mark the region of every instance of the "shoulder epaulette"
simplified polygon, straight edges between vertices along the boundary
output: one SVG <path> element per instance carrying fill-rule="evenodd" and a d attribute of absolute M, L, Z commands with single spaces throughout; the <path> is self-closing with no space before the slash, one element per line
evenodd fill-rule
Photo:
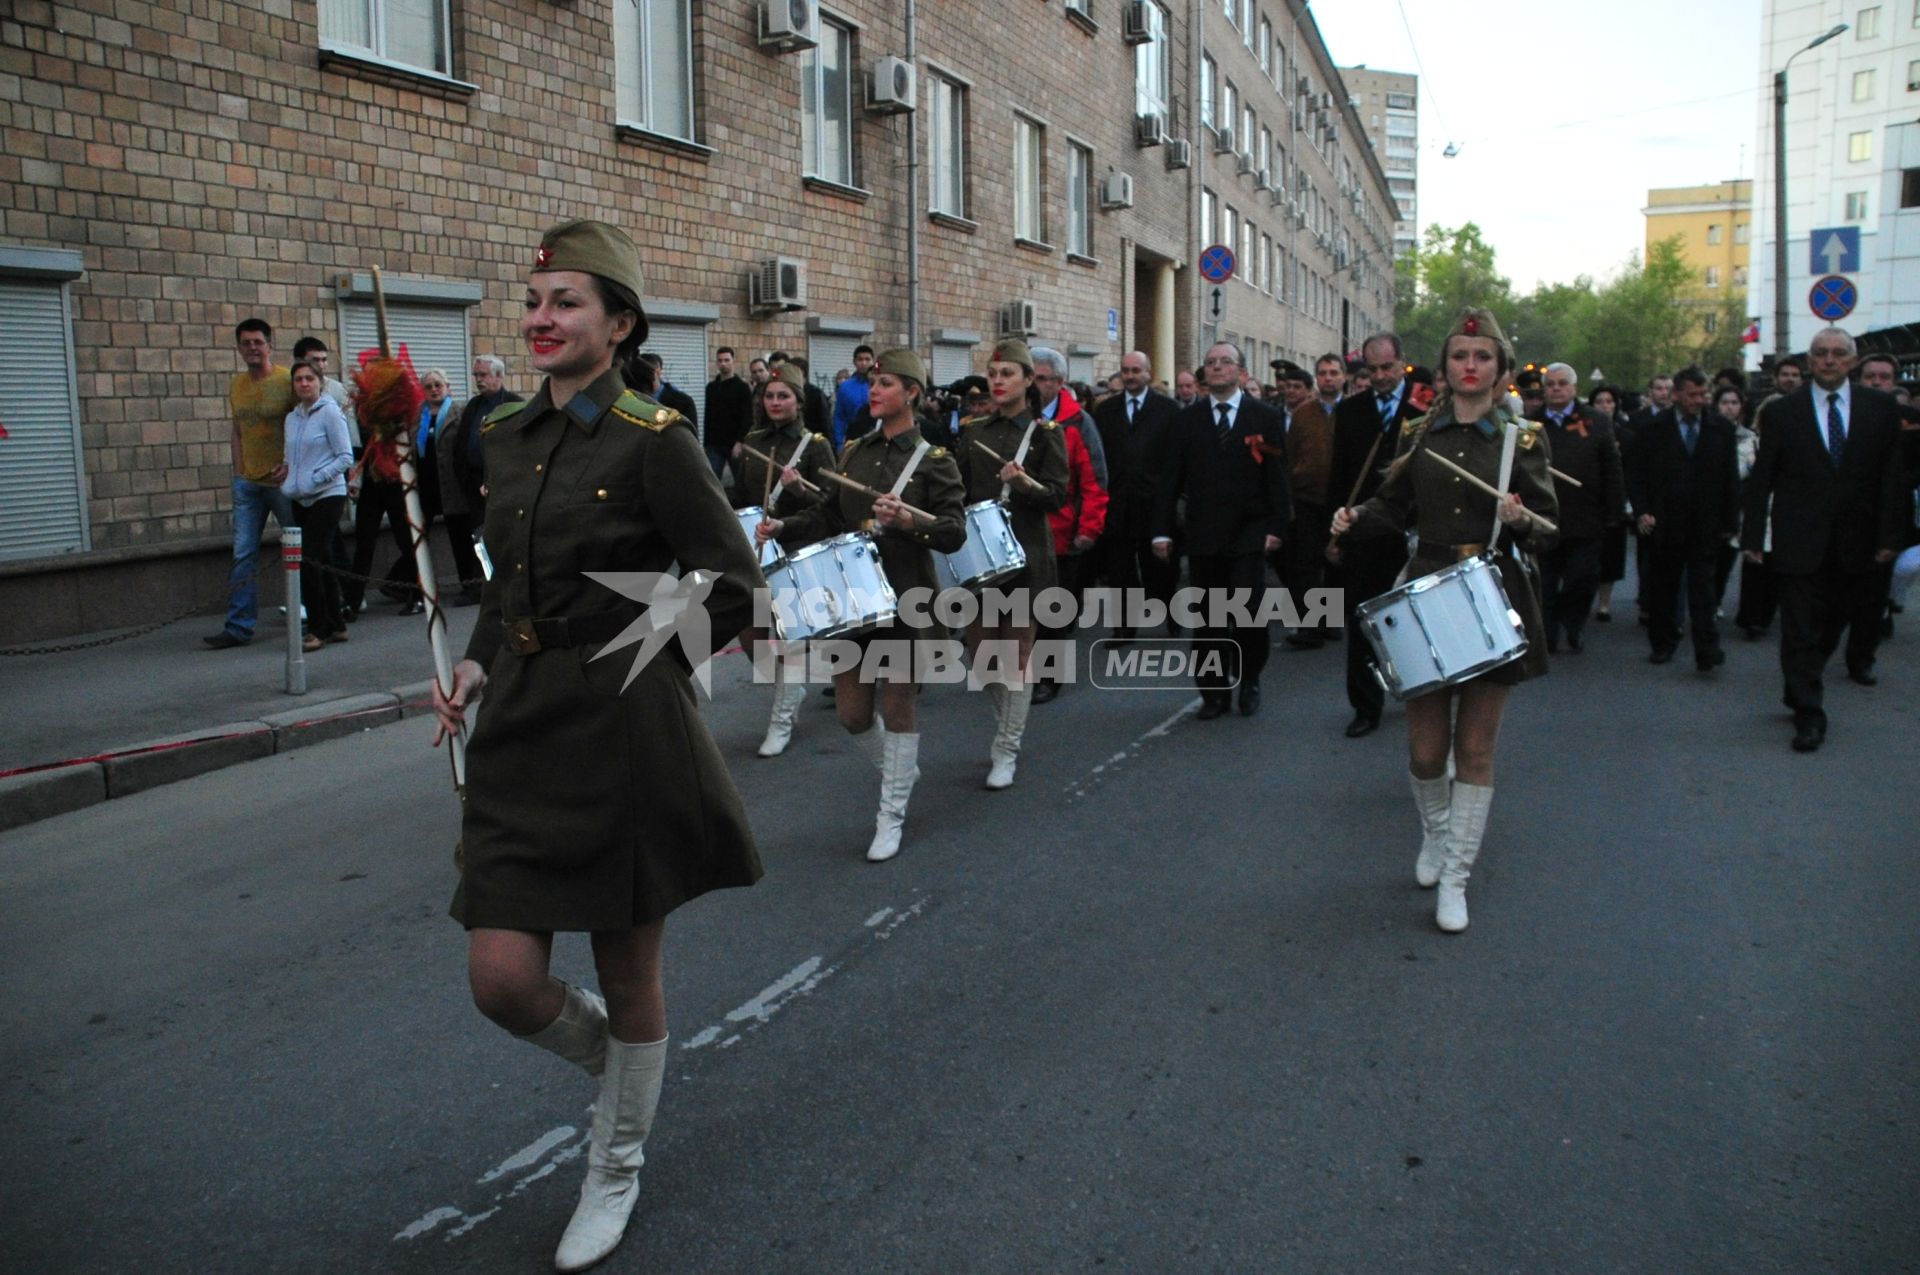
<path fill-rule="evenodd" d="M 1529 420 L 1522 420 L 1517 423 L 1517 447 L 1522 450 L 1530 449 L 1539 441 L 1543 427 L 1540 422 Z"/>
<path fill-rule="evenodd" d="M 960 423 L 963 426 L 976 424 L 983 421 L 991 419 L 991 413 L 985 413 L 966 417 L 962 417 Z"/>
<path fill-rule="evenodd" d="M 1059 422 L 1053 419 L 1043 418 L 1041 422 L 1043 428 L 1047 430 L 1055 430 L 1060 428 Z"/>
<path fill-rule="evenodd" d="M 647 399 L 632 391 L 624 391 L 610 409 L 614 415 L 632 424 L 641 426 L 657 433 L 661 432 L 678 423 L 687 423 L 686 418 L 676 411 Z"/>
<path fill-rule="evenodd" d="M 943 458 L 949 455 L 948 450 L 943 447 L 935 446 L 929 450 L 929 456 L 935 459 Z"/>
<path fill-rule="evenodd" d="M 527 401 L 508 401 L 499 405 L 484 418 L 481 428 L 483 434 L 495 425 L 517 414 L 528 406 Z"/>
<path fill-rule="evenodd" d="M 813 432 L 812 438 L 818 441 L 828 443 L 830 448 L 830 440 L 826 434 L 818 432 Z"/>
<path fill-rule="evenodd" d="M 1420 432 L 1425 426 L 1429 417 L 1424 414 L 1419 416 L 1407 418 L 1402 425 L 1402 437 L 1411 437 Z"/>

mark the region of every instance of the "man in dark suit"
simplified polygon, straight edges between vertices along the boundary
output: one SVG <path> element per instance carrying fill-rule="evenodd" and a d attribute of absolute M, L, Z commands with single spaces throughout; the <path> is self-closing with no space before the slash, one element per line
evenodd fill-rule
<path fill-rule="evenodd" d="M 1684 580 L 1696 666 L 1705 673 L 1725 662 L 1716 623 L 1715 566 L 1718 547 L 1732 541 L 1739 528 L 1739 478 L 1735 436 L 1731 423 L 1708 409 L 1709 384 L 1705 373 L 1691 366 L 1673 375 L 1672 405 L 1641 429 L 1626 477 L 1641 536 L 1647 545 L 1647 573 L 1642 580 L 1642 605 L 1648 617 L 1651 663 L 1662 664 L 1672 660 L 1682 636 L 1677 613 Z"/>
<path fill-rule="evenodd" d="M 1611 420 L 1578 401 L 1576 370 L 1566 363 L 1552 363 L 1542 371 L 1543 406 L 1536 419 L 1545 423 L 1554 466 L 1580 484 L 1556 483 L 1560 537 L 1542 560 L 1542 607 L 1547 625 L 1549 651 L 1558 651 L 1562 636 L 1571 653 L 1583 651 L 1583 631 L 1599 582 L 1602 538 L 1621 523 L 1625 506 L 1624 471 Z"/>
<path fill-rule="evenodd" d="M 1395 453 L 1403 420 L 1419 414 L 1409 401 L 1402 344 L 1395 333 L 1379 333 L 1367 338 L 1361 349 L 1369 374 L 1370 391 L 1343 399 L 1334 415 L 1332 460 L 1327 485 L 1327 499 L 1337 507 L 1361 504 L 1373 495 Z M 1347 646 L 1346 675 L 1347 696 L 1355 714 L 1345 731 L 1348 738 L 1364 737 L 1378 727 L 1386 695 L 1371 670 L 1372 650 L 1353 622 L 1355 610 L 1362 603 L 1391 589 L 1407 558 L 1404 537 L 1384 536 L 1339 543 L 1328 553 L 1338 564 L 1337 580 L 1343 589 Z"/>
<path fill-rule="evenodd" d="M 1875 682 L 1870 662 L 1882 604 L 1880 565 L 1891 561 L 1903 543 L 1908 494 L 1902 483 L 1898 406 L 1890 395 L 1848 383 L 1856 351 L 1852 338 L 1842 329 L 1827 328 L 1815 335 L 1808 353 L 1813 384 L 1771 404 L 1747 490 L 1743 545 L 1748 561 L 1760 561 L 1771 513 L 1771 566 L 1779 599 L 1784 700 L 1795 717 L 1794 750 L 1811 752 L 1821 747 L 1826 733 L 1822 673 L 1845 628 L 1851 628 L 1847 649 L 1850 678 L 1869 686 Z"/>
<path fill-rule="evenodd" d="M 1285 444 L 1290 470 L 1292 514 L 1286 543 L 1274 564 L 1283 584 L 1291 591 L 1296 607 L 1304 610 L 1308 591 L 1321 588 L 1326 574 L 1325 550 L 1329 532 L 1328 477 L 1332 458 L 1333 422 L 1314 397 L 1314 375 L 1298 365 L 1282 360 L 1273 364 L 1281 389 Z M 1314 650 L 1324 645 L 1332 632 L 1329 620 L 1303 626 L 1286 639 L 1290 647 Z"/>
<path fill-rule="evenodd" d="M 1142 588 L 1147 596 L 1166 604 L 1171 600 L 1178 581 L 1178 554 L 1164 561 L 1152 552 L 1156 495 L 1173 423 L 1181 410 L 1170 397 L 1151 389 L 1152 371 L 1148 355 L 1137 350 L 1124 356 L 1120 365 L 1121 392 L 1105 399 L 1093 410 L 1094 423 L 1107 445 L 1110 500 L 1099 551 L 1108 584 L 1120 590 Z M 1123 621 L 1116 621 L 1115 637 L 1125 639 L 1133 636 L 1132 628 Z"/>
<path fill-rule="evenodd" d="M 1279 414 L 1240 388 L 1246 360 L 1237 346 L 1224 341 L 1209 348 L 1203 366 L 1208 393 L 1176 417 L 1157 496 L 1152 550 L 1164 562 L 1170 562 L 1178 505 L 1185 498 L 1185 541 L 1191 585 L 1209 593 L 1203 604 L 1210 610 L 1232 590 L 1249 590 L 1249 609 L 1258 609 L 1264 589 L 1265 556 L 1281 546 L 1289 511 L 1288 476 Z M 1204 701 L 1198 715 L 1203 721 L 1224 715 L 1231 703 L 1236 647 L 1239 681 L 1239 712 L 1250 717 L 1260 706 L 1259 680 L 1267 659 L 1269 642 L 1265 624 L 1206 623 L 1219 617 L 1208 613 L 1194 633 L 1193 653 L 1202 664 L 1195 677 Z"/>

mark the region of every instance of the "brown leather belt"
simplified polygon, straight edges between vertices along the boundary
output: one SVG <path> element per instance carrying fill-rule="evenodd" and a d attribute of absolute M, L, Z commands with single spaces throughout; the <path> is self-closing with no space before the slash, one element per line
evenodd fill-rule
<path fill-rule="evenodd" d="M 1483 543 L 1455 544 L 1440 544 L 1422 539 L 1417 541 L 1417 556 L 1432 560 L 1445 560 L 1462 561 L 1479 555 L 1487 549 L 1487 545 Z"/>
<path fill-rule="evenodd" d="M 618 610 L 575 616 L 547 617 L 522 617 L 504 624 L 506 645 L 517 654 L 527 656 L 545 649 L 561 649 L 610 640 L 645 612 L 643 608 L 626 608 Z"/>

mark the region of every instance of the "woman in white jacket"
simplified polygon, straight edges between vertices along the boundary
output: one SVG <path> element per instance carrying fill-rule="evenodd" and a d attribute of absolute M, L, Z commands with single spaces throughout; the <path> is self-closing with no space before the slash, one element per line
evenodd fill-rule
<path fill-rule="evenodd" d="M 281 487 L 292 503 L 305 546 L 301 569 L 301 588 L 309 625 L 303 646 L 306 651 L 318 650 L 324 642 L 345 642 L 349 638 L 342 618 L 340 582 L 322 566 L 330 536 L 336 534 L 347 495 L 345 475 L 353 464 L 351 439 L 344 413 L 324 390 L 324 380 L 315 366 L 304 360 L 295 363 L 290 374 L 297 404 L 285 419 L 285 456 L 288 473 Z"/>

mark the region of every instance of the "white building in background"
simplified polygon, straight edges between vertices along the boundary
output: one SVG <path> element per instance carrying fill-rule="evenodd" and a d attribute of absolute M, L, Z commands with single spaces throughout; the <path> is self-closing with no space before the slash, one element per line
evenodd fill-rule
<path fill-rule="evenodd" d="M 1920 321 L 1920 143 L 1913 138 L 1920 115 L 1920 0 L 1766 0 L 1761 33 L 1761 88 L 1757 129 L 1751 310 L 1762 317 L 1762 349 L 1775 350 L 1774 314 L 1775 168 L 1773 77 L 1789 58 L 1838 23 L 1851 25 L 1843 35 L 1799 57 L 1789 71 L 1786 135 L 1788 232 L 1787 279 L 1790 348 L 1802 352 L 1823 322 L 1808 304 L 1811 287 L 1828 271 L 1812 262 L 1808 236 L 1816 229 L 1855 227 L 1860 239 L 1859 269 L 1845 272 L 1859 290 L 1859 305 L 1841 324 L 1856 334 Z"/>
<path fill-rule="evenodd" d="M 1411 252 L 1417 246 L 1419 231 L 1417 204 L 1418 164 L 1418 77 L 1408 73 L 1373 70 L 1363 64 L 1340 70 L 1354 107 L 1365 126 L 1367 137 L 1380 161 L 1398 207 L 1393 246 L 1396 258 Z"/>

